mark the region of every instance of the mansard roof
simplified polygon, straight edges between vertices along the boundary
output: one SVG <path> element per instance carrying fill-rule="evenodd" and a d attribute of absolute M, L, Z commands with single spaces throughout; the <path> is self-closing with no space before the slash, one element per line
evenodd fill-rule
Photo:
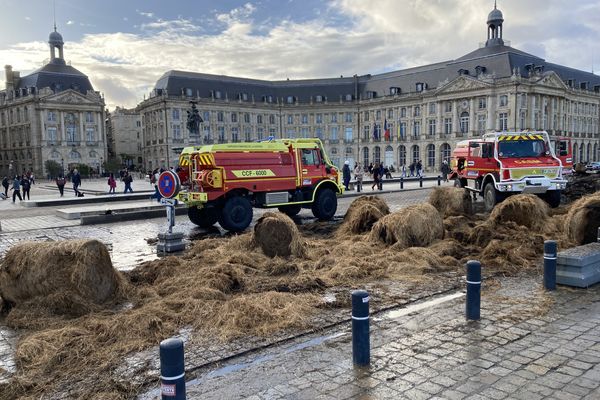
<path fill-rule="evenodd" d="M 17 88 L 25 88 L 34 87 L 38 89 L 49 87 L 56 92 L 72 89 L 76 90 L 84 94 L 89 90 L 94 90 L 87 76 L 73 67 L 59 62 L 50 62 L 41 68 L 24 77 L 20 78 Z"/>

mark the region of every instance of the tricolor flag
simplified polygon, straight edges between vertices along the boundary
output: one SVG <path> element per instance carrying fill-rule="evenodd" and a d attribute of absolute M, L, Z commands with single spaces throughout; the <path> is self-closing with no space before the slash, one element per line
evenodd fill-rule
<path fill-rule="evenodd" d="M 376 140 L 378 139 L 377 124 L 374 124 L 373 131 L 373 139 Z"/>
<path fill-rule="evenodd" d="M 389 141 L 391 139 L 390 136 L 390 131 L 389 127 L 387 123 L 387 119 L 385 119 L 384 122 L 384 137 L 386 141 Z"/>

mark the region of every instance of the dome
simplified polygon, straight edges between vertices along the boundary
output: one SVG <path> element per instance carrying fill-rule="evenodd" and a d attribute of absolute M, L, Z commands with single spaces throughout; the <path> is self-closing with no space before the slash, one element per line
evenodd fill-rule
<path fill-rule="evenodd" d="M 504 21 L 502 12 L 499 9 L 495 8 L 489 13 L 488 18 L 488 23 L 498 21 Z"/>
<path fill-rule="evenodd" d="M 54 31 L 50 33 L 49 38 L 49 43 L 54 44 L 63 44 L 63 39 L 61 34 L 56 31 Z"/>

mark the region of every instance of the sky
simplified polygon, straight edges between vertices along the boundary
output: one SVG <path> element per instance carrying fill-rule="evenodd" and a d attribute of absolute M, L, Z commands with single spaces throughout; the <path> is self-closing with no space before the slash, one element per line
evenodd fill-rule
<path fill-rule="evenodd" d="M 293 0 L 216 0 L 0 0 L 0 66 L 9 64 L 23 76 L 42 66 L 49 58 L 48 35 L 53 29 L 54 13 L 57 29 L 64 38 L 65 59 L 89 77 L 94 88 L 104 94 L 107 105 L 111 110 L 116 106 L 135 107 L 150 92 L 161 75 L 172 69 L 271 80 L 318 78 L 373 74 L 454 59 L 478 48 L 487 37 L 486 26 L 487 14 L 495 7 L 492 0 Z M 504 38 L 514 47 L 556 63 L 587 71 L 600 69 L 600 0 L 498 0 L 498 7 L 504 14 Z M 5 88 L 4 73 L 0 70 L 0 88 Z"/>

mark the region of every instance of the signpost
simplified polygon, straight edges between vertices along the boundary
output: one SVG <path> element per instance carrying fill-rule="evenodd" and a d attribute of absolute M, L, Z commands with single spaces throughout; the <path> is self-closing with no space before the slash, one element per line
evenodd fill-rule
<path fill-rule="evenodd" d="M 183 250 L 186 246 L 182 241 L 183 237 L 183 233 L 179 232 L 173 232 L 172 229 L 175 224 L 175 207 L 178 203 L 176 198 L 181 188 L 180 180 L 177 174 L 171 171 L 165 171 L 158 177 L 157 187 L 162 198 L 160 203 L 166 206 L 168 229 L 166 233 L 158 235 L 159 241 L 157 245 L 157 252 L 174 252 Z"/>

